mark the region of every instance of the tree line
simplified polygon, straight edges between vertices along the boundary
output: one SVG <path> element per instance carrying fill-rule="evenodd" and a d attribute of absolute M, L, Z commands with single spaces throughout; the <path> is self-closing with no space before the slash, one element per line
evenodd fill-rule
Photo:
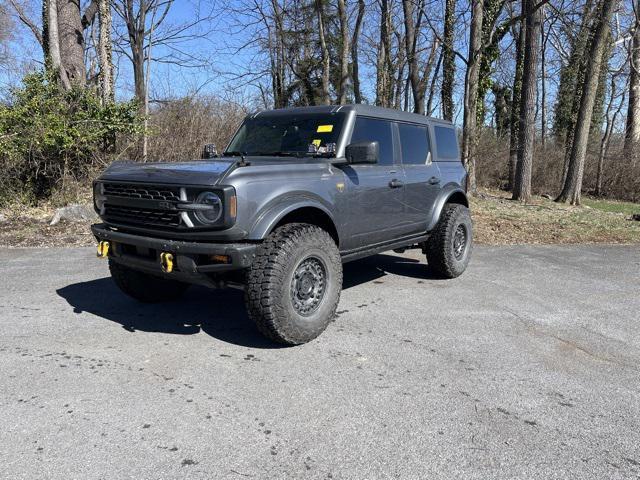
<path fill-rule="evenodd" d="M 42 0 L 8 0 L 4 11 L 30 31 L 42 49 L 43 69 L 55 78 L 56 87 L 63 92 L 86 90 L 93 92 L 103 107 L 116 104 L 115 57 L 129 63 L 133 78 L 132 92 L 141 123 L 139 143 L 129 153 L 146 161 L 149 157 L 149 123 L 171 103 L 150 96 L 153 66 L 166 62 L 184 69 L 201 69 L 198 78 L 209 76 L 224 79 L 216 88 L 241 93 L 243 109 L 329 104 L 365 103 L 443 117 L 460 125 L 461 157 L 468 171 L 471 191 L 475 191 L 487 160 L 484 146 L 490 136 L 508 147 L 501 157 L 504 175 L 500 186 L 511 191 L 514 200 L 530 201 L 536 165 L 553 151 L 559 180 L 556 200 L 580 205 L 585 172 L 595 160 L 594 193 L 602 194 L 614 151 L 616 166 L 624 164 L 625 172 L 638 172 L 637 151 L 640 133 L 640 0 L 239 0 L 221 5 L 200 1 L 195 11 L 171 0 Z M 209 41 L 209 55 L 198 55 L 179 46 L 193 37 Z M 116 154 L 120 132 L 111 132 L 101 146 Z M 171 15 L 179 10 L 189 13 L 187 21 L 174 22 Z M 41 23 L 28 14 L 35 3 L 41 8 Z M 615 181 L 630 181 L 621 174 Z"/>

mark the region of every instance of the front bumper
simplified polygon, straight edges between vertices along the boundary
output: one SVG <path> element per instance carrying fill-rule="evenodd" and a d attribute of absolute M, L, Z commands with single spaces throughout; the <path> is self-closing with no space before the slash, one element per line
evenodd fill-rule
<path fill-rule="evenodd" d="M 243 270 L 251 266 L 258 243 L 212 243 L 179 241 L 136 235 L 115 230 L 104 224 L 93 224 L 90 229 L 98 241 L 109 241 L 111 246 L 109 250 L 109 258 L 117 262 L 137 270 L 191 283 L 205 284 L 211 286 L 217 275 L 233 271 Z M 175 257 L 176 267 L 172 273 L 163 273 L 159 255 L 164 252 L 172 253 Z M 227 261 L 223 262 L 211 260 L 214 255 L 227 257 Z"/>

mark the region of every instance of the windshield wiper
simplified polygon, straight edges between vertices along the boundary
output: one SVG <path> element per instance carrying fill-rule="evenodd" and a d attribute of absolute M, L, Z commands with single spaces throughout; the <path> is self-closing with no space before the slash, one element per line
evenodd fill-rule
<path fill-rule="evenodd" d="M 276 151 L 272 152 L 255 152 L 250 155 L 257 156 L 273 156 L 292 157 L 301 158 L 309 154 L 305 152 L 293 151 Z"/>
<path fill-rule="evenodd" d="M 230 157 L 237 156 L 245 156 L 247 155 L 246 152 L 234 151 L 226 151 L 222 154 L 225 156 L 232 156 Z"/>

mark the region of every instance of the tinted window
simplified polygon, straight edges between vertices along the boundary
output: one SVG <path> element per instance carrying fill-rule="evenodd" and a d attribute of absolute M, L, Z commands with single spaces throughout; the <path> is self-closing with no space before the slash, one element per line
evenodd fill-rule
<path fill-rule="evenodd" d="M 442 160 L 459 160 L 457 139 L 455 131 L 453 128 L 447 127 L 435 126 L 435 137 L 437 148 L 438 158 Z"/>
<path fill-rule="evenodd" d="M 279 114 L 277 115 L 261 115 L 251 118 L 247 118 L 229 145 L 227 151 L 247 153 L 249 155 L 278 155 L 307 154 L 312 144 L 321 152 L 326 151 L 328 144 L 337 143 L 341 131 L 344 118 L 344 114 L 319 114 L 287 115 Z"/>
<path fill-rule="evenodd" d="M 390 165 L 394 163 L 393 158 L 393 140 L 391 127 L 391 123 L 387 121 L 372 119 L 361 117 L 357 117 L 351 139 L 351 143 L 355 143 L 371 141 L 375 141 L 379 142 L 379 164 L 384 165 Z"/>
<path fill-rule="evenodd" d="M 427 162 L 430 149 L 427 127 L 405 124 L 399 124 L 399 130 L 402 152 L 402 160 L 404 164 L 416 164 L 423 165 Z"/>

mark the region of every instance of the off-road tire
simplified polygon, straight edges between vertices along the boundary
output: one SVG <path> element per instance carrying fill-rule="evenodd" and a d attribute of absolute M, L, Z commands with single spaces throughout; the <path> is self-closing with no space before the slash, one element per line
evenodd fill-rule
<path fill-rule="evenodd" d="M 247 281 L 245 291 L 245 300 L 248 314 L 261 333 L 271 340 L 280 343 L 291 345 L 306 343 L 320 335 L 334 318 L 342 287 L 342 267 L 341 258 L 335 242 L 325 230 L 309 224 L 293 223 L 280 227 L 270 234 L 258 248 L 255 259 L 247 273 Z M 294 306 L 293 279 L 295 272 L 308 260 L 318 261 L 323 265 L 325 277 L 323 293 L 315 310 L 307 315 L 301 315 Z"/>
<path fill-rule="evenodd" d="M 445 204 L 438 223 L 432 232 L 426 246 L 426 253 L 428 265 L 438 276 L 449 279 L 458 277 L 464 272 L 469 262 L 473 246 L 472 225 L 470 214 L 467 207 L 457 204 Z M 457 257 L 455 253 L 454 242 L 457 229 L 462 227 L 466 232 L 466 242 L 463 253 Z"/>
<path fill-rule="evenodd" d="M 109 266 L 112 278 L 121 291 L 133 298 L 144 303 L 157 303 L 178 300 L 190 285 L 176 280 L 165 279 L 132 269 L 118 263 L 110 259 Z"/>

